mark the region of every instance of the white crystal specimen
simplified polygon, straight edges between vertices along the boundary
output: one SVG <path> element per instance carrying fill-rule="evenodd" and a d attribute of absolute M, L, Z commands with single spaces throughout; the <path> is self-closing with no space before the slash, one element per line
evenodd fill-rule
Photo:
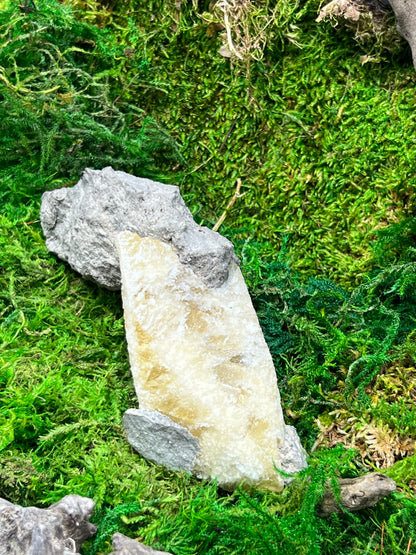
<path fill-rule="evenodd" d="M 285 428 L 274 366 L 240 269 L 233 261 L 230 266 L 229 279 L 219 288 L 209 288 L 189 267 L 182 264 L 172 247 L 154 238 L 142 238 L 132 232 L 121 232 L 118 237 L 126 333 L 132 374 L 140 408 L 158 411 L 185 428 L 199 440 L 200 451 L 192 472 L 200 478 L 216 478 L 219 485 L 227 489 L 232 489 L 241 482 L 265 489 L 280 491 L 284 481 L 274 468 L 281 468 L 279 448 L 285 442 Z"/>

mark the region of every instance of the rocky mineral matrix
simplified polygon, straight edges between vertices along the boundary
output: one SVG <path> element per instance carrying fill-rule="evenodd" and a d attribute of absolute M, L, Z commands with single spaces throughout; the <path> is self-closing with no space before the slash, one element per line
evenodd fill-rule
<path fill-rule="evenodd" d="M 273 363 L 242 275 L 237 265 L 231 261 L 228 281 L 218 288 L 208 287 L 191 268 L 182 264 L 172 246 L 152 238 L 142 238 L 132 232 L 123 232 L 118 235 L 118 245 L 122 278 L 122 290 L 126 330 L 131 368 L 140 408 L 160 412 L 188 430 L 199 442 L 200 450 L 192 472 L 202 478 L 215 478 L 222 487 L 232 489 L 241 482 L 278 491 L 283 488 L 283 479 L 274 469 L 280 465 L 279 448 L 284 441 L 285 429 Z"/>

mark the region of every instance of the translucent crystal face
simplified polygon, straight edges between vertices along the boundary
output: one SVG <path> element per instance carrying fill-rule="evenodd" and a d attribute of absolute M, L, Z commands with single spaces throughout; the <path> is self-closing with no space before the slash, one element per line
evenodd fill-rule
<path fill-rule="evenodd" d="M 278 490 L 284 486 L 282 480 L 275 470 L 275 466 L 279 467 L 279 447 L 284 440 L 285 429 L 274 367 L 241 272 L 235 263 L 231 263 L 229 278 L 223 286 L 211 289 L 187 266 L 182 264 L 174 250 L 167 244 L 152 238 L 142 238 L 130 232 L 121 232 L 118 237 L 126 331 L 132 372 L 140 408 L 161 412 L 186 429 L 199 440 L 200 451 L 192 472 L 201 477 L 215 477 L 223 487 L 232 488 L 242 481 L 261 487 Z"/>

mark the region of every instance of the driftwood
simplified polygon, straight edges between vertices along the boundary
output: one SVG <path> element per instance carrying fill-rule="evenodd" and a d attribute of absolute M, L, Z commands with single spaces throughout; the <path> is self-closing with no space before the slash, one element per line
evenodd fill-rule
<path fill-rule="evenodd" d="M 357 478 L 339 480 L 341 507 L 336 499 L 334 493 L 333 488 L 328 485 L 321 503 L 319 507 L 319 516 L 326 517 L 333 513 L 341 513 L 343 509 L 350 511 L 357 511 L 365 508 L 374 506 L 379 500 L 396 490 L 396 485 L 393 480 L 382 474 L 378 473 L 371 473 Z"/>

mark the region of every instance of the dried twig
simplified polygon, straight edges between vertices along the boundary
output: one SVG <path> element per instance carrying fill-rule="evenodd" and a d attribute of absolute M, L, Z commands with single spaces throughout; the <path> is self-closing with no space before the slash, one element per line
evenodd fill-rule
<path fill-rule="evenodd" d="M 225 219 L 227 214 L 227 212 L 234 204 L 237 199 L 242 197 L 246 194 L 244 193 L 240 194 L 240 190 L 242 185 L 241 179 L 239 178 L 238 177 L 237 182 L 236 190 L 232 198 L 221 216 L 213 228 L 213 231 L 218 231 L 219 227 L 221 226 Z"/>
<path fill-rule="evenodd" d="M 380 555 L 384 554 L 383 553 L 384 542 L 384 538 L 385 522 L 383 521 L 382 525 L 381 536 L 380 551 Z"/>
<path fill-rule="evenodd" d="M 217 152 L 217 154 L 221 153 L 221 152 L 226 144 L 227 141 L 233 131 L 235 127 L 239 116 L 237 115 L 233 121 L 226 135 Z"/>
<path fill-rule="evenodd" d="M 238 51 L 235 47 L 233 42 L 232 37 L 231 25 L 228 18 L 228 11 L 230 10 L 231 6 L 226 0 L 222 0 L 216 5 L 221 9 L 223 13 L 224 25 L 225 25 L 228 47 L 229 51 L 239 58 L 239 59 L 243 59 L 243 57 Z"/>
<path fill-rule="evenodd" d="M 394 481 L 381 473 L 371 473 L 366 475 L 351 479 L 339 479 L 340 497 L 340 505 L 336 499 L 332 488 L 328 485 L 325 492 L 324 497 L 319 507 L 320 516 L 324 517 L 328 516 L 332 513 L 340 513 L 344 509 L 351 511 L 356 511 L 373 506 L 381 499 L 396 490 L 396 485 Z M 384 529 L 383 527 L 381 548 L 382 550 Z"/>

